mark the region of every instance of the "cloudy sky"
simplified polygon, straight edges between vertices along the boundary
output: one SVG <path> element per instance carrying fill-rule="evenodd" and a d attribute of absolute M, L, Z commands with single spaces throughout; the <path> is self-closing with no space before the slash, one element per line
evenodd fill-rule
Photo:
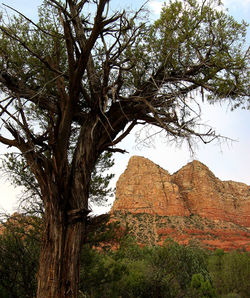
<path fill-rule="evenodd" d="M 217 177 L 223 180 L 231 180 L 243 182 L 250 185 L 250 111 L 238 110 L 231 112 L 229 107 L 225 105 L 218 105 L 214 106 L 206 105 L 203 109 L 203 122 L 215 128 L 218 133 L 236 141 L 233 142 L 213 143 L 205 145 L 201 144 L 197 144 L 195 155 L 191 155 L 189 150 L 185 144 L 180 148 L 175 147 L 168 144 L 162 135 L 157 138 L 152 146 L 148 147 L 136 146 L 136 136 L 134 131 L 119 146 L 119 148 L 125 149 L 130 153 L 123 155 L 119 154 L 115 154 L 115 165 L 112 170 L 116 175 L 112 185 L 114 185 L 119 176 L 126 168 L 129 158 L 134 155 L 138 155 L 146 157 L 150 159 L 172 173 L 176 171 L 186 164 L 194 159 L 198 159 L 209 167 Z M 4 210 L 12 213 L 17 207 L 16 199 L 20 190 L 12 188 L 3 177 L 0 181 L 0 212 Z M 250 0 L 224 0 L 225 7 L 229 9 L 229 13 L 235 17 L 238 21 L 244 19 L 249 22 L 250 10 Z M 43 2 L 40 0 L 3 0 L 2 2 L 17 9 L 30 18 L 36 18 L 36 8 Z M 113 8 L 130 7 L 135 9 L 142 5 L 144 1 L 120 0 L 112 0 Z M 157 1 L 149 1 L 148 6 L 151 12 L 152 19 L 159 17 L 161 7 L 164 1 Z M 6 153 L 6 148 L 0 144 L 0 154 Z M 250 41 L 250 34 L 248 29 L 248 35 L 247 42 L 249 47 Z"/>

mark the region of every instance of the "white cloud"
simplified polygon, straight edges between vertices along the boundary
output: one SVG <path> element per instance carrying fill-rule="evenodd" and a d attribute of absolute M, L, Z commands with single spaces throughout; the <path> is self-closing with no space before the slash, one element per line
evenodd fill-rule
<path fill-rule="evenodd" d="M 162 1 L 153 0 L 149 1 L 149 7 L 152 11 L 153 14 L 159 15 L 161 11 L 161 9 L 164 3 L 163 1 Z"/>

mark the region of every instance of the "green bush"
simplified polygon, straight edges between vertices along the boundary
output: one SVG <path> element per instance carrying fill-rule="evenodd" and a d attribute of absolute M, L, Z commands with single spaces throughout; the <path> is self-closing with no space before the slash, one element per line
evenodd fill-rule
<path fill-rule="evenodd" d="M 5 228 L 3 233 L 0 236 L 0 297 L 4 298 L 15 297 L 21 298 L 28 297 L 35 297 L 36 291 L 36 274 L 38 269 L 38 265 L 40 249 L 40 233 L 41 219 L 34 217 L 23 217 L 19 215 L 14 218 L 13 217 L 4 224 Z"/>
<path fill-rule="evenodd" d="M 250 253 L 248 252 L 243 253 L 238 251 L 234 251 L 227 253 L 217 250 L 209 259 L 209 265 L 208 267 L 214 286 L 221 297 L 250 297 Z"/>
<path fill-rule="evenodd" d="M 195 274 L 192 276 L 191 285 L 189 291 L 191 297 L 199 297 L 210 298 L 217 297 L 215 289 L 212 286 L 209 280 L 205 280 L 202 274 Z"/>
<path fill-rule="evenodd" d="M 139 247 L 131 238 L 127 237 L 121 243 L 120 248 L 116 251 L 105 252 L 89 250 L 86 248 L 83 254 L 82 263 L 86 271 L 81 271 L 81 291 L 88 297 L 99 297 L 101 292 L 103 297 L 176 297 L 180 296 L 185 297 L 190 297 L 191 290 L 190 286 L 192 278 L 195 274 L 199 274 L 202 278 L 202 284 L 198 290 L 194 293 L 208 293 L 212 292 L 212 287 L 209 279 L 210 277 L 206 265 L 207 255 L 201 250 L 195 247 L 182 246 L 172 241 L 168 241 L 163 247 L 158 246 L 152 247 Z M 213 296 L 203 296 L 206 297 L 215 297 Z"/>

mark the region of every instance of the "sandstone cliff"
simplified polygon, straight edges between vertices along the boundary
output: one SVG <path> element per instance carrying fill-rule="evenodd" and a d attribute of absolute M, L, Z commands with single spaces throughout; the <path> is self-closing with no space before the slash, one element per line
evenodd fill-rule
<path fill-rule="evenodd" d="M 118 180 L 116 188 L 116 198 L 111 211 L 113 218 L 129 225 L 139 242 L 150 244 L 161 243 L 168 237 L 174 238 L 181 243 L 187 243 L 192 240 L 199 241 L 201 245 L 210 248 L 222 248 L 226 250 L 239 248 L 241 249 L 250 250 L 250 185 L 229 181 L 221 181 L 204 165 L 196 160 L 188 164 L 172 175 L 146 158 L 135 156 L 130 159 L 127 168 Z"/>

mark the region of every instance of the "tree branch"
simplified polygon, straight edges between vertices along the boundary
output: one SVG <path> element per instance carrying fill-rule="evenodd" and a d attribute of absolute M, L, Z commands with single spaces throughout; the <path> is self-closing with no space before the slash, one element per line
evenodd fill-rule
<path fill-rule="evenodd" d="M 10 147 L 17 147 L 18 143 L 16 140 L 17 139 L 11 140 L 6 138 L 0 135 L 0 142 Z"/>
<path fill-rule="evenodd" d="M 26 85 L 28 84 L 21 84 L 23 83 L 16 78 L 16 77 L 12 76 L 4 71 L 0 72 L 0 82 L 4 84 L 10 91 L 14 93 L 16 98 L 21 97 L 19 98 L 24 98 L 36 104 L 41 108 L 50 111 L 54 113 L 58 113 L 58 109 L 56 105 L 50 100 L 46 97 L 41 97 L 41 93 L 44 87 L 39 90 L 41 91 L 36 91 L 31 89 Z"/>
<path fill-rule="evenodd" d="M 106 146 L 108 147 L 113 146 L 117 144 L 123 140 L 132 130 L 138 123 L 136 120 L 133 120 L 132 122 L 126 130 L 116 139 L 111 143 L 107 144 Z"/>
<path fill-rule="evenodd" d="M 109 152 L 116 153 L 120 153 L 124 154 L 125 153 L 129 153 L 129 152 L 123 149 L 115 148 L 106 148 L 105 150 Z"/>

